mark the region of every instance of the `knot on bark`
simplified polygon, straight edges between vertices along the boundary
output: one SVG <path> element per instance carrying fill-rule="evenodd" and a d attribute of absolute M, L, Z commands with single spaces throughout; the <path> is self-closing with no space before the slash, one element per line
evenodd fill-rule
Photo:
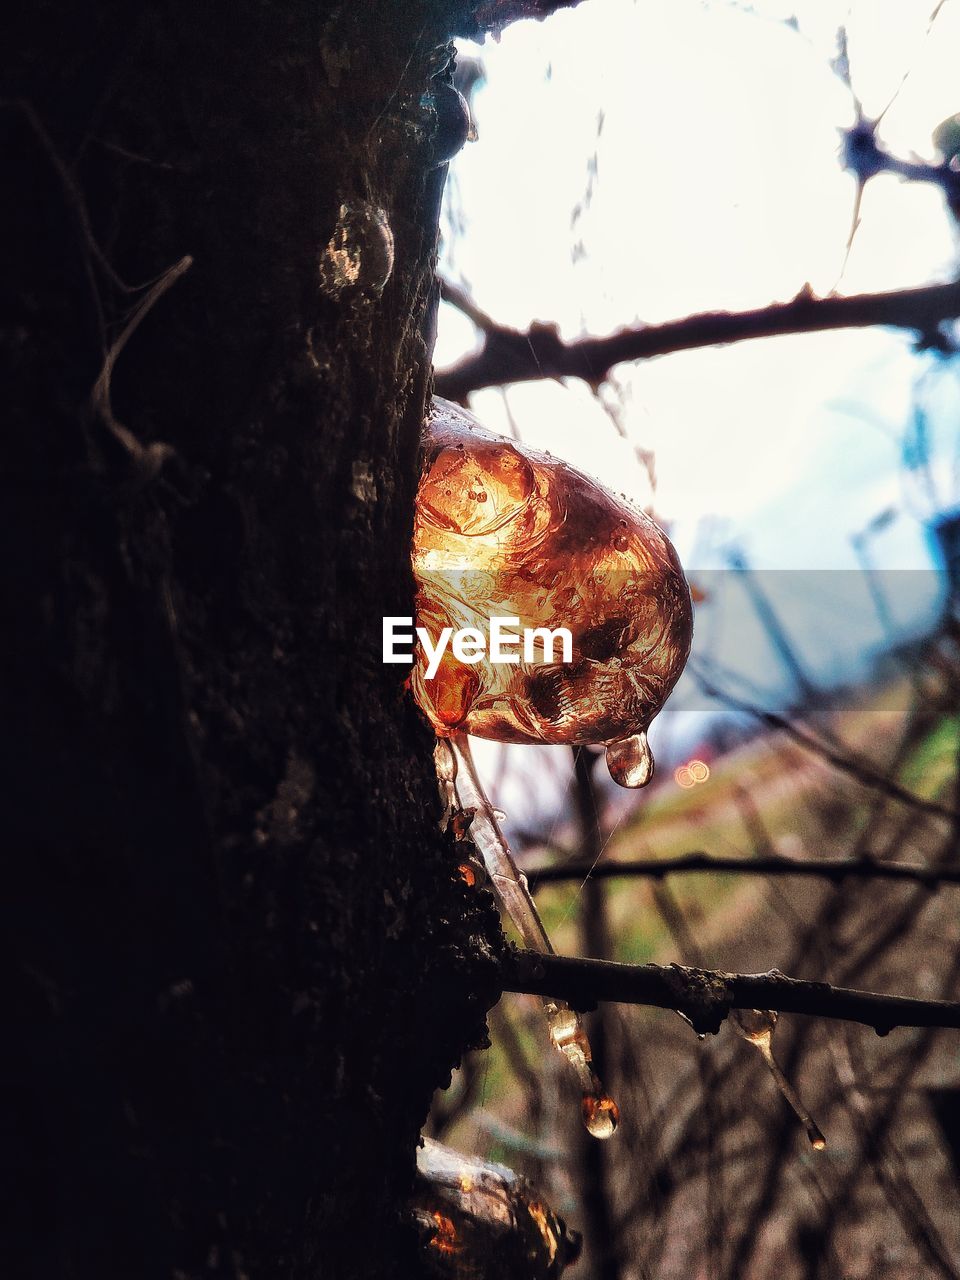
<path fill-rule="evenodd" d="M 717 1034 L 728 1015 L 733 1003 L 733 990 L 727 974 L 674 964 L 670 966 L 672 972 L 676 998 L 675 1008 L 687 1018 L 698 1034 Z"/>

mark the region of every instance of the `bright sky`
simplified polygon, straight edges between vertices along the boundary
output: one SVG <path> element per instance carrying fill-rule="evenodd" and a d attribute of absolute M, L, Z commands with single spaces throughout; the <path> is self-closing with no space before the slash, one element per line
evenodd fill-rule
<path fill-rule="evenodd" d="M 702 310 L 746 308 L 792 297 L 808 281 L 817 292 L 891 289 L 950 277 L 957 246 L 938 190 L 882 177 L 868 187 L 850 260 L 840 280 L 855 188 L 838 163 L 839 129 L 854 119 L 850 94 L 830 69 L 837 27 L 847 22 L 853 84 L 868 114 L 880 112 L 909 73 L 883 124 L 882 137 L 898 153 L 932 156 L 931 130 L 959 106 L 960 2 L 948 0 L 927 36 L 933 0 L 737 4 L 688 0 L 589 0 L 542 23 L 519 22 L 480 51 L 488 78 L 474 98 L 481 141 L 464 149 L 452 167 L 451 188 L 466 227 L 449 245 L 448 273 L 468 282 L 479 305 L 503 323 L 521 327 L 536 319 L 558 323 L 565 337 L 606 332 L 636 320 L 658 322 Z M 872 332 L 814 335 L 676 355 L 617 370 L 630 443 L 623 442 L 590 392 L 579 383 L 516 386 L 507 397 L 524 439 L 561 455 L 645 503 L 649 496 L 645 473 L 632 454 L 635 444 L 655 450 L 659 485 L 656 501 L 686 561 L 705 549 L 695 530 L 703 516 L 723 516 L 759 565 L 770 567 L 847 567 L 853 564 L 846 538 L 882 506 L 902 499 L 898 437 L 921 366 L 901 336 Z M 900 523 L 877 546 L 891 564 L 927 564 L 919 532 Z M 475 342 L 472 326 L 445 306 L 436 363 L 448 363 Z M 473 409 L 491 428 L 509 430 L 502 395 L 488 391 L 474 397 Z M 782 21 L 795 12 L 800 32 Z"/>
<path fill-rule="evenodd" d="M 505 324 L 524 328 L 533 320 L 556 322 L 566 338 L 710 310 L 755 307 L 794 296 L 807 282 L 817 293 L 884 290 L 953 278 L 958 243 L 937 189 L 880 177 L 867 186 L 853 248 L 841 279 L 855 187 L 838 163 L 839 130 L 855 119 L 851 94 L 830 68 L 840 25 L 848 29 L 852 85 L 869 117 L 885 109 L 880 139 L 896 154 L 934 159 L 931 131 L 960 107 L 960 0 L 946 0 L 931 28 L 934 0 L 799 0 L 789 5 L 770 0 L 588 0 L 543 22 L 519 22 L 480 50 L 487 76 L 473 97 L 479 136 L 451 165 L 448 206 L 462 222 L 456 236 L 446 235 L 444 272 L 469 286 L 480 307 Z M 590 391 L 579 382 L 517 385 L 505 397 L 524 440 L 559 455 L 646 505 L 651 491 L 634 447 L 655 451 L 658 486 L 655 502 L 689 571 L 717 565 L 720 545 L 736 541 L 758 569 L 856 569 L 849 536 L 891 503 L 899 516 L 870 546 L 876 563 L 888 568 L 930 569 L 922 524 L 932 503 L 903 472 L 902 437 L 919 379 L 938 441 L 940 502 L 960 500 L 955 482 L 960 376 L 912 353 L 908 337 L 877 330 L 783 338 L 675 355 L 618 369 L 607 399 L 622 406 L 625 441 Z M 435 358 L 441 368 L 476 344 L 471 323 L 445 305 Z M 471 407 L 487 426 L 510 431 L 501 391 L 474 395 Z M 782 678 L 758 628 L 749 643 L 737 637 L 747 670 L 762 667 Z M 868 602 L 862 610 L 870 635 L 847 627 L 851 655 L 879 636 Z M 843 667 L 840 640 L 819 637 L 825 663 Z M 816 626 L 803 642 L 815 667 Z M 908 626 L 919 608 L 912 598 L 902 606 Z M 718 628 L 697 614 L 701 638 Z"/>

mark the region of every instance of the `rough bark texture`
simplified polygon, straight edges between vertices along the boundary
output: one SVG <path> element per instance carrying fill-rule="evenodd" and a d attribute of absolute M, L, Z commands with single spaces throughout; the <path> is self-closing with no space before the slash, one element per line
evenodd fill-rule
<path fill-rule="evenodd" d="M 440 46 L 470 7 L 452 0 L 198 4 L 77 0 L 21 6 L 0 111 L 6 167 L 1 211 L 7 292 L 0 340 L 7 407 L 3 471 L 5 872 L 2 902 L 5 968 L 13 980 L 4 1015 L 3 1090 L 9 1125 L 3 1146 L 12 1276 L 406 1276 L 416 1274 L 412 1237 L 398 1216 L 430 1094 L 482 1028 L 491 993 L 477 969 L 478 939 L 500 939 L 487 899 L 467 892 L 437 831 L 430 737 L 403 688 L 404 668 L 380 665 L 380 617 L 412 612 L 408 549 L 421 417 L 429 385 L 429 327 L 439 178 L 419 103 Z M 345 202 L 383 208 L 396 238 L 396 265 L 384 291 L 322 293 L 318 265 Z M 92 399 L 106 356 L 156 279 L 188 255 L 194 264 L 161 289 Z"/>

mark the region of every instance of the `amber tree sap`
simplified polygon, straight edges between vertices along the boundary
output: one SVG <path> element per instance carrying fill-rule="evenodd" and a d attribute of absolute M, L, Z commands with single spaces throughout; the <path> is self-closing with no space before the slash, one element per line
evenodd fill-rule
<path fill-rule="evenodd" d="M 416 626 L 415 633 L 427 659 L 426 679 L 434 679 L 448 644 L 454 657 L 460 662 L 471 665 L 484 660 L 497 664 L 518 664 L 522 658 L 524 663 L 532 664 L 538 661 L 571 663 L 573 659 L 572 631 L 564 627 L 551 628 L 544 627 L 526 628 L 518 632 L 519 616 L 495 616 L 490 618 L 486 633 L 477 627 L 466 627 L 455 631 L 451 626 L 442 628 L 435 643 L 426 627 Z M 413 663 L 413 655 L 409 647 L 413 641 L 413 619 L 409 616 L 384 616 L 383 621 L 383 663 Z M 560 659 L 555 656 L 558 642 L 560 647 Z M 539 645 L 542 658 L 536 657 Z M 407 647 L 398 652 L 398 646 Z"/>

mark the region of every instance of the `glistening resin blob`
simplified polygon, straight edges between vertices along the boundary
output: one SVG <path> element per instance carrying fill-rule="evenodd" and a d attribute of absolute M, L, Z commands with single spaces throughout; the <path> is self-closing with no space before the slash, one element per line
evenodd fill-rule
<path fill-rule="evenodd" d="M 416 698 L 441 738 L 463 733 L 505 742 L 606 746 L 609 771 L 622 786 L 644 786 L 654 774 L 646 732 L 679 677 L 689 653 L 692 630 L 691 597 L 675 551 L 660 527 L 626 501 L 560 460 L 486 431 L 466 411 L 436 397 L 424 434 L 424 462 L 417 497 L 413 552 L 418 622 L 435 642 L 444 628 L 488 630 L 490 617 L 518 617 L 517 631 L 566 627 L 572 634 L 572 661 L 546 660 L 541 647 L 532 661 L 464 664 L 447 652 L 434 679 L 427 680 L 425 654 L 418 650 L 412 681 Z"/>

